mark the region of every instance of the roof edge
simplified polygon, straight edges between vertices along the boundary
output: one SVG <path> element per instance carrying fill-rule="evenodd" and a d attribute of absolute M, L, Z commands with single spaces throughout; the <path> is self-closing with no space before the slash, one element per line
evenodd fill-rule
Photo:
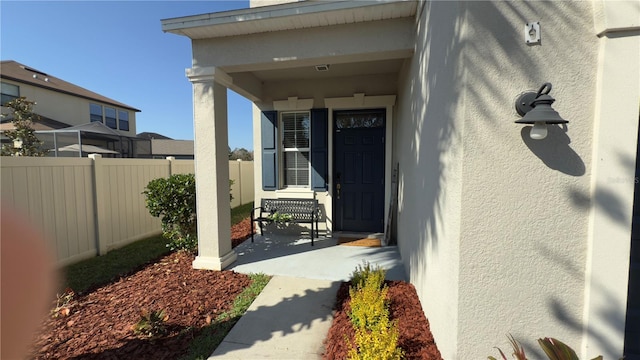
<path fill-rule="evenodd" d="M 396 3 L 415 2 L 415 0 L 381 0 L 359 1 L 305 1 L 273 5 L 236 10 L 218 12 L 174 18 L 161 19 L 162 31 L 176 34 L 186 36 L 181 30 L 202 27 L 270 20 L 294 16 L 311 15 L 335 11 L 384 5 Z"/>

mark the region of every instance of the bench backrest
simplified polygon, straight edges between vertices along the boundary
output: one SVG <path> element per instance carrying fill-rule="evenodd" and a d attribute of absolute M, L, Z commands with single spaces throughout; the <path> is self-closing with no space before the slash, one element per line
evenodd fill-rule
<path fill-rule="evenodd" d="M 289 214 L 293 219 L 301 221 L 313 221 L 318 215 L 318 199 L 262 199 L 261 202 L 262 211 L 270 213 L 274 213 L 277 212 L 281 214 Z"/>

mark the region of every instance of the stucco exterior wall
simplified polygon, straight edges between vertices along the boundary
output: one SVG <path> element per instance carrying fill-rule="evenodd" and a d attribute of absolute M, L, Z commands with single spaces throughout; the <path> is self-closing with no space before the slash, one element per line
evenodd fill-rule
<path fill-rule="evenodd" d="M 578 349 L 582 341 L 582 316 L 591 195 L 590 171 L 596 78 L 598 39 L 595 35 L 591 3 L 547 3 L 536 7 L 520 2 L 427 2 L 419 15 L 415 55 L 400 80 L 399 106 L 394 155 L 400 163 L 400 187 L 397 234 L 402 255 L 412 282 L 416 286 L 444 359 L 465 359 L 486 357 L 494 347 L 507 345 L 504 334 L 511 333 L 524 343 L 529 353 L 542 356 L 534 342 L 540 336 L 555 336 Z M 514 109 L 515 96 L 526 90 L 536 90 L 544 81 L 553 83 L 554 108 L 570 122 L 565 130 L 557 126 L 552 127 L 546 140 L 536 142 L 529 138 L 529 130 L 513 123 L 518 117 Z M 543 44 L 530 46 L 524 42 L 524 24 L 530 21 L 541 21 Z"/>
<path fill-rule="evenodd" d="M 486 353 L 492 346 L 506 344 L 505 333 L 511 333 L 529 346 L 532 358 L 544 356 L 534 341 L 539 337 L 549 336 L 558 338 L 577 349 L 581 346 L 584 286 L 589 220 L 591 161 L 598 41 L 594 31 L 591 2 L 547 2 L 542 6 L 529 7 L 526 3 L 500 2 L 470 2 L 465 5 L 465 22 L 468 26 L 465 35 L 465 113 L 462 220 L 460 250 L 459 316 L 460 324 L 458 358 L 474 358 Z M 549 126 L 549 136 L 543 141 L 530 140 L 528 128 L 513 123 L 518 117 L 514 110 L 514 99 L 521 91 L 538 88 L 544 81 L 553 83 L 554 109 L 571 122 L 565 127 Z M 541 21 L 542 44 L 529 46 L 524 40 L 524 24 L 531 21 Z M 484 300 L 501 299 L 487 304 Z"/>
<path fill-rule="evenodd" d="M 461 51 L 462 45 L 462 5 L 452 2 L 426 3 L 420 15 L 416 30 L 416 49 L 414 57 L 407 61 L 399 80 L 398 109 L 394 134 L 394 163 L 399 162 L 399 175 L 397 229 L 398 245 L 410 280 L 416 288 L 439 349 L 444 359 L 456 359 L 458 340 L 458 310 L 459 250 L 461 202 L 462 146 L 464 95 Z"/>
<path fill-rule="evenodd" d="M 126 110 L 129 115 L 129 131 L 121 131 L 125 134 L 132 136 L 136 136 L 136 112 L 100 102 L 86 99 L 42 88 L 27 84 L 6 79 L 2 79 L 3 82 L 17 85 L 20 89 L 20 96 L 26 97 L 29 101 L 35 101 L 34 111 L 40 115 L 74 126 L 90 122 L 90 103 L 93 103 L 121 110 Z"/>

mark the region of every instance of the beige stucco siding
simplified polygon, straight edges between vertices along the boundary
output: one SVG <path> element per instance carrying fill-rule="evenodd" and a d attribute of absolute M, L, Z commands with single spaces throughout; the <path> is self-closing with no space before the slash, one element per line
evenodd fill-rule
<path fill-rule="evenodd" d="M 593 31 L 591 3 L 548 3 L 535 7 L 513 2 L 479 2 L 457 3 L 434 2 L 426 4 L 419 21 L 416 53 L 402 79 L 396 136 L 396 156 L 401 164 L 398 235 L 401 251 L 412 281 L 417 288 L 444 358 L 478 358 L 491 352 L 492 346 L 505 344 L 505 333 L 511 333 L 530 346 L 538 336 L 556 336 L 579 348 L 580 344 L 589 213 L 591 147 L 598 40 Z M 530 140 L 527 129 L 513 123 L 517 118 L 514 108 L 515 97 L 524 90 L 536 89 L 546 81 L 553 83 L 554 108 L 570 121 L 566 131 L 553 126 L 547 139 L 539 142 Z M 526 21 L 541 21 L 543 45 L 527 46 L 523 29 Z"/>
<path fill-rule="evenodd" d="M 17 85 L 20 89 L 20 96 L 26 97 L 29 101 L 35 101 L 34 112 L 42 116 L 74 126 L 90 122 L 90 104 L 93 103 L 120 110 L 124 110 L 128 112 L 129 116 L 129 131 L 122 131 L 125 135 L 136 136 L 136 112 L 100 102 L 66 94 L 27 84 L 6 79 L 2 79 L 3 82 Z"/>
<path fill-rule="evenodd" d="M 591 162 L 598 41 L 594 33 L 591 2 L 547 2 L 542 6 L 529 7 L 526 3 L 491 2 L 470 2 L 465 5 L 465 50 L 463 54 L 465 66 L 465 106 L 463 148 L 462 222 L 460 248 L 460 303 L 459 358 L 475 357 L 487 352 L 492 343 L 505 344 L 504 333 L 511 333 L 533 348 L 537 348 L 535 341 L 539 336 L 554 336 L 576 348 L 581 346 L 584 284 L 589 216 Z M 565 128 L 550 125 L 547 139 L 540 141 L 530 140 L 528 128 L 512 123 L 518 117 L 513 109 L 515 96 L 525 90 L 538 88 L 544 81 L 553 83 L 554 108 L 570 122 Z M 530 46 L 525 43 L 523 30 L 525 21 L 541 21 L 542 44 Z M 502 299 L 487 306 L 482 302 L 493 298 Z M 584 354 L 592 357 L 599 354 Z"/>
<path fill-rule="evenodd" d="M 398 161 L 400 170 L 399 183 L 397 238 L 403 261 L 411 282 L 415 285 L 439 349 L 445 359 L 455 359 L 458 339 L 458 310 L 459 250 L 461 199 L 462 145 L 464 98 L 462 83 L 461 30 L 463 7 L 455 3 L 435 2 L 428 4 L 422 13 L 417 29 L 415 56 L 407 62 L 400 79 L 400 88 L 394 138 L 394 163 Z"/>

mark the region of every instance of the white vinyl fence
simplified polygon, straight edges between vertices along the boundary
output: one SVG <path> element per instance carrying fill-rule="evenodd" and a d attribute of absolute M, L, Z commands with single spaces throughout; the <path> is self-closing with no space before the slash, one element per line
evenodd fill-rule
<path fill-rule="evenodd" d="M 159 233 L 161 228 L 160 220 L 151 216 L 145 206 L 143 191 L 150 180 L 179 173 L 194 173 L 194 160 L 122 159 L 96 158 L 71 158 L 1 157 L 0 162 L 0 179 L 2 202 L 29 216 L 30 220 L 50 241 L 50 248 L 55 252 L 59 265 L 64 265 L 105 253 L 110 250 Z M 235 181 L 231 189 L 233 197 L 232 207 L 253 201 L 253 162 L 230 161 L 230 178 Z"/>

